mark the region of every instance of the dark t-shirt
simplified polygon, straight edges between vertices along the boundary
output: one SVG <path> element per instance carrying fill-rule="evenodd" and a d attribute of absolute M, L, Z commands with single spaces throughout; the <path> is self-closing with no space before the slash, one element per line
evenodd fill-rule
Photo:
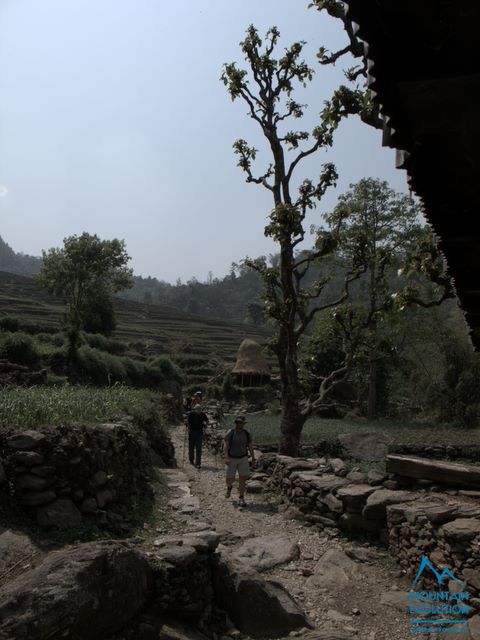
<path fill-rule="evenodd" d="M 208 424 L 208 418 L 206 414 L 202 412 L 192 411 L 188 414 L 187 418 L 189 429 L 193 431 L 198 431 L 202 430 L 203 426 Z"/>
<path fill-rule="evenodd" d="M 251 437 L 249 431 L 245 429 L 238 430 L 234 428 L 229 430 L 225 438 L 228 443 L 228 456 L 234 458 L 239 458 L 247 456 L 248 452 L 248 445 L 251 441 Z"/>

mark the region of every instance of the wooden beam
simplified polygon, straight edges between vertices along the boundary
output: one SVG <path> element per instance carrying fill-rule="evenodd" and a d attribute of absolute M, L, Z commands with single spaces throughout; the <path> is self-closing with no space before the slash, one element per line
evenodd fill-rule
<path fill-rule="evenodd" d="M 386 472 L 397 474 L 409 478 L 432 480 L 439 483 L 455 486 L 471 487 L 480 488 L 480 466 L 469 466 L 462 464 L 435 460 L 417 457 L 391 454 L 387 455 L 386 466 Z"/>

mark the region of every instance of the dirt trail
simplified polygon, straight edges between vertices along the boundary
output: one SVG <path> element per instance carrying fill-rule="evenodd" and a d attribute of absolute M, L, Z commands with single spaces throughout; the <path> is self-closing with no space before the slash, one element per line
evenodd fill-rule
<path fill-rule="evenodd" d="M 396 564 L 384 550 L 364 542 L 349 540 L 333 529 L 318 530 L 288 517 L 278 495 L 271 493 L 246 495 L 247 507 L 242 509 L 237 508 L 238 490 L 236 485 L 229 500 L 225 498 L 224 464 L 220 455 L 216 458 L 204 448 L 201 470 L 189 465 L 187 451 L 183 470 L 189 479 L 191 492 L 199 501 L 200 509 L 184 520 L 185 526 L 196 521 L 208 522 L 219 532 L 230 533 L 227 543 L 232 552 L 250 537 L 280 534 L 299 545 L 300 557 L 296 560 L 275 567 L 263 573 L 264 577 L 276 580 L 284 586 L 321 629 L 328 628 L 341 630 L 349 637 L 365 640 L 407 640 L 413 637 L 404 609 L 409 585 Z M 362 556 L 364 562 L 356 562 L 352 575 L 349 566 L 332 566 L 325 578 L 320 576 L 318 562 L 326 551 L 337 550 L 341 558 L 345 549 Z M 178 464 L 182 469 L 184 427 L 171 430 Z M 417 639 L 427 636 L 416 634 Z"/>

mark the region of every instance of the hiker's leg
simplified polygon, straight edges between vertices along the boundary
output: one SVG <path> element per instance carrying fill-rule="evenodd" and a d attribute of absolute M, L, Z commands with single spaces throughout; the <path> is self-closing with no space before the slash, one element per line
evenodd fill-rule
<path fill-rule="evenodd" d="M 244 496 L 247 481 L 250 475 L 250 471 L 249 467 L 248 458 L 246 457 L 241 459 L 238 466 L 239 476 L 239 496 L 242 497 Z"/>
<path fill-rule="evenodd" d="M 239 496 L 242 497 L 243 497 L 245 493 L 246 485 L 248 478 L 248 477 L 243 476 L 239 476 Z"/>
<path fill-rule="evenodd" d="M 226 484 L 228 489 L 232 488 L 234 483 L 236 472 L 236 463 L 235 461 L 230 459 L 228 465 L 226 465 Z"/>
<path fill-rule="evenodd" d="M 202 465 L 201 464 L 202 446 L 202 437 L 203 435 L 201 431 L 197 434 L 195 449 L 196 447 L 196 460 L 195 464 L 198 466 Z"/>
<path fill-rule="evenodd" d="M 194 465 L 194 453 L 195 435 L 193 431 L 189 431 L 188 437 L 189 453 L 189 462 Z"/>

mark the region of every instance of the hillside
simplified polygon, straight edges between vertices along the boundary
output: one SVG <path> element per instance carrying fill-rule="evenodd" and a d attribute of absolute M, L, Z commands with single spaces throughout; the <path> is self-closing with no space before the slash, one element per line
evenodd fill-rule
<path fill-rule="evenodd" d="M 169 306 L 144 304 L 115 298 L 115 303 L 118 325 L 115 336 L 129 344 L 130 349 L 143 355 L 170 354 L 182 368 L 188 367 L 190 374 L 187 379 L 188 384 L 202 384 L 234 362 L 237 349 L 244 338 L 250 337 L 264 344 L 268 338 L 268 331 L 263 328 L 245 324 L 207 318 L 186 313 Z M 59 300 L 40 290 L 31 278 L 0 271 L 0 314 L 18 317 L 24 323 L 37 326 L 38 331 L 60 330 L 60 323 L 63 312 L 63 305 Z"/>
<path fill-rule="evenodd" d="M 6 271 L 26 276 L 30 276 L 36 273 L 40 270 L 42 262 L 41 258 L 31 256 L 15 252 L 0 236 L 0 270 Z"/>

